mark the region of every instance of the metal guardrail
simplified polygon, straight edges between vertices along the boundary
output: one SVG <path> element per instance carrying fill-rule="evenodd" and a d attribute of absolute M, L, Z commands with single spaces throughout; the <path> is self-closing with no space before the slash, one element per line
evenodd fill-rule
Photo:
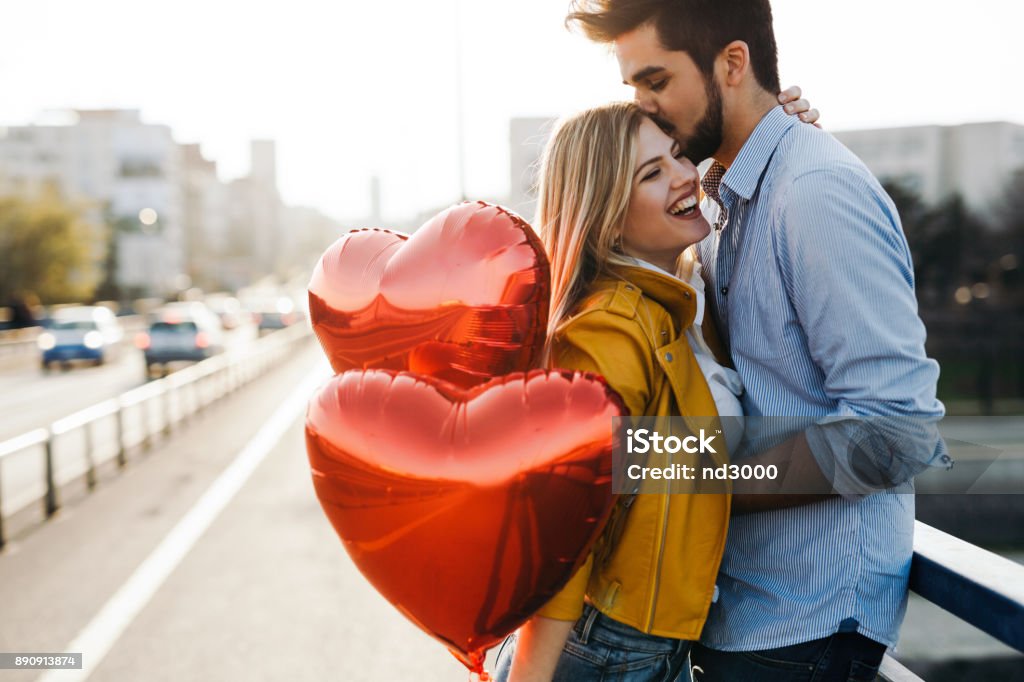
<path fill-rule="evenodd" d="M 5 359 L 14 356 L 24 355 L 37 350 L 37 340 L 38 334 L 42 331 L 41 327 L 32 327 L 26 329 L 14 331 L 7 331 L 0 333 L 0 359 Z"/>
<path fill-rule="evenodd" d="M 115 459 L 119 468 L 126 466 L 128 450 L 139 446 L 146 448 L 151 446 L 157 433 L 169 434 L 175 426 L 213 402 L 252 380 L 286 357 L 295 343 L 313 338 L 310 329 L 304 324 L 299 324 L 258 339 L 245 351 L 218 355 L 185 368 L 54 422 L 47 428 L 40 428 L 0 443 L 0 549 L 5 545 L 2 466 L 13 458 L 42 453 L 45 469 L 42 495 L 9 512 L 17 513 L 42 499 L 45 517 L 50 518 L 60 507 L 60 486 L 84 474 L 89 490 L 96 486 L 96 467 L 103 462 Z M 59 467 L 57 459 L 60 442 L 72 433 L 80 433 L 84 440 L 85 468 Z M 98 425 L 113 421 L 114 430 L 113 443 L 95 437 Z"/>
<path fill-rule="evenodd" d="M 1024 652 L 1024 566 L 920 522 L 916 522 L 913 557 L 910 576 L 910 589 L 938 606 L 1018 651 Z M 878 678 L 891 682 L 923 682 L 920 678 L 887 655 Z"/>
<path fill-rule="evenodd" d="M 886 655 L 883 659 L 882 664 L 879 670 L 877 679 L 886 682 L 924 682 L 924 680 L 908 669 L 890 656 Z"/>
<path fill-rule="evenodd" d="M 924 524 L 918 522 L 915 531 L 915 552 L 910 579 L 910 586 L 915 592 L 1016 650 L 1024 652 L 1024 566 Z"/>

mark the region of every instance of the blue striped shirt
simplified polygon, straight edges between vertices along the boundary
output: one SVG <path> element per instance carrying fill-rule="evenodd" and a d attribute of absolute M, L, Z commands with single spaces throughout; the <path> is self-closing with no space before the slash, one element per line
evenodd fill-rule
<path fill-rule="evenodd" d="M 742 404 L 746 415 L 801 417 L 814 455 L 826 474 L 842 457 L 838 440 L 814 431 L 812 424 L 897 417 L 934 427 L 945 411 L 935 395 L 939 367 L 924 352 L 925 329 L 917 314 L 911 257 L 894 205 L 864 164 L 826 132 L 799 122 L 776 106 L 764 116 L 721 181 L 720 194 L 728 220 L 697 247 L 709 282 L 708 303 L 746 388 Z M 713 604 L 701 641 L 719 650 L 750 651 L 780 647 L 854 630 L 890 646 L 895 644 L 905 609 L 913 536 L 914 498 L 906 494 L 856 494 L 800 507 L 733 517 L 719 578 L 720 598 Z M 924 468 L 948 464 L 944 445 L 933 428 L 934 438 L 920 439 L 900 457 L 878 465 L 888 482 L 903 482 L 912 491 L 912 476 Z M 719 205 L 707 198 L 702 208 L 712 225 L 718 217 Z"/>

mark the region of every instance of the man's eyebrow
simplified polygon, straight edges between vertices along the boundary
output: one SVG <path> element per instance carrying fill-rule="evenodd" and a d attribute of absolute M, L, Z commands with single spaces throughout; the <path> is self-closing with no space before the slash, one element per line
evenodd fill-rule
<path fill-rule="evenodd" d="M 653 65 L 644 68 L 633 74 L 630 80 L 634 83 L 638 82 L 655 74 L 664 70 L 666 67 Z M 622 81 L 626 85 L 630 85 L 630 81 Z"/>
<path fill-rule="evenodd" d="M 638 166 L 634 174 L 634 180 L 644 168 L 652 163 L 656 162 L 661 160 L 662 156 L 660 154 L 656 156 L 649 159 Z"/>

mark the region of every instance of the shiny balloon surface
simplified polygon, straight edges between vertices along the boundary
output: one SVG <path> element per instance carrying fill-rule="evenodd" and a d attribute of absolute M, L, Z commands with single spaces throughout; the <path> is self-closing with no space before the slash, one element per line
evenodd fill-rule
<path fill-rule="evenodd" d="M 505 209 L 482 202 L 466 202 L 439 213 L 410 236 L 380 229 L 356 230 L 342 237 L 324 253 L 309 283 L 309 302 L 312 325 L 335 372 L 380 368 L 415 371 L 469 387 L 498 376 L 535 367 L 544 344 L 550 292 L 548 264 L 541 243 L 525 221 Z"/>
<path fill-rule="evenodd" d="M 612 506 L 611 481 L 612 418 L 625 413 L 620 398 L 598 376 L 564 371 L 537 370 L 501 377 L 467 390 L 443 380 L 387 370 L 347 371 L 328 382 L 309 403 L 306 424 L 306 440 L 316 493 L 329 519 L 358 568 L 393 605 L 425 631 L 442 641 L 471 669 L 480 670 L 484 652 L 524 622 L 568 581 L 602 528 Z"/>

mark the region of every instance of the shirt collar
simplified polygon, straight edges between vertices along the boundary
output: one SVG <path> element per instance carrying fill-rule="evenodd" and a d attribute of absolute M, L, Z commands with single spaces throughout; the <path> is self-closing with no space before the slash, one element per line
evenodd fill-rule
<path fill-rule="evenodd" d="M 771 108 L 762 118 L 742 147 L 734 162 L 730 166 L 722 180 L 723 184 L 736 194 L 747 200 L 751 199 L 768 163 L 781 140 L 790 128 L 800 123 L 797 117 L 786 114 L 780 104 Z"/>

